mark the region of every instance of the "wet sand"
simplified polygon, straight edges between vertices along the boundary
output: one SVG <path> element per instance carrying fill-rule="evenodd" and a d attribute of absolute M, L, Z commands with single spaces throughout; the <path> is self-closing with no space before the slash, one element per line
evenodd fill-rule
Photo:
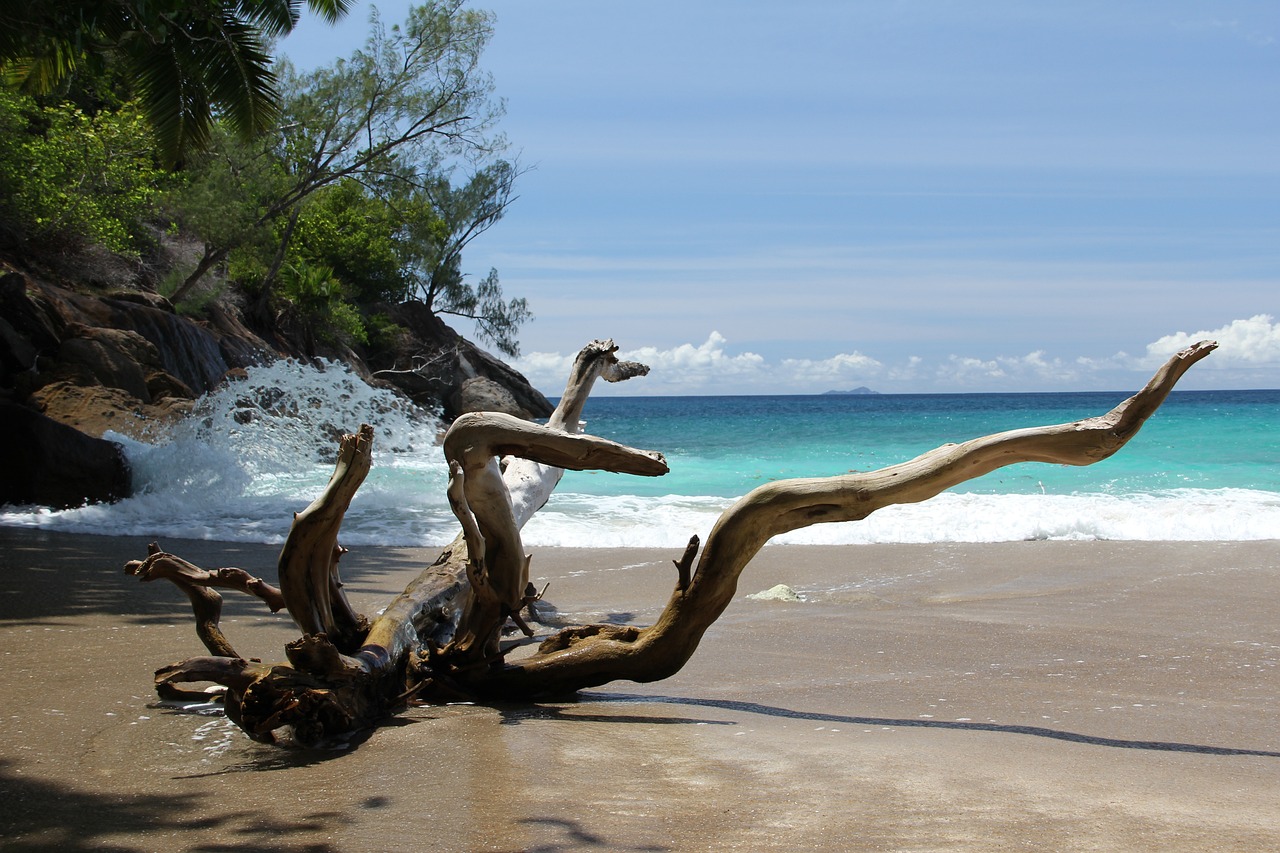
<path fill-rule="evenodd" d="M 737 599 L 681 674 L 654 685 L 616 683 L 564 704 L 413 708 L 357 745 L 321 751 L 255 745 L 224 719 L 158 706 L 150 685 L 154 668 L 201 652 L 183 596 L 169 585 L 139 583 L 121 572 L 124 561 L 145 555 L 143 539 L 60 535 L 0 528 L 0 750 L 0 837 L 5 850 L 437 850 L 441 851 L 956 850 L 1280 850 L 1280 543 L 1011 543 L 998 545 L 769 547 L 745 571 Z M 533 573 L 552 582 L 547 597 L 570 619 L 646 623 L 655 617 L 674 582 L 673 552 L 543 549 L 535 553 Z M 344 557 L 344 575 L 355 604 L 372 610 L 405 584 L 435 552 L 361 548 Z M 222 627 L 243 654 L 277 660 L 296 632 L 253 600 L 228 594 Z M 166 540 L 161 545 L 204 566 L 239 565 L 274 581 L 275 547 Z M 783 582 L 807 599 L 793 604 L 744 598 Z"/>

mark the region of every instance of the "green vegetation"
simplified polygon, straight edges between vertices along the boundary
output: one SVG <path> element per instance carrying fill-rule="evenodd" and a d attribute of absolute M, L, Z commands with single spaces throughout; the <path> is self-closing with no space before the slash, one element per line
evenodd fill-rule
<path fill-rule="evenodd" d="M 166 0 L 30 0 L 22 3 L 9 3 L 0 15 L 0 72 L 8 85 L 32 94 L 52 94 L 72 78 L 100 76 L 106 68 L 116 67 L 130 80 L 152 125 L 160 153 L 169 164 L 178 162 L 189 147 L 206 148 L 215 113 L 248 139 L 273 127 L 279 111 L 279 95 L 268 49 L 268 41 L 288 34 L 298 22 L 299 0 L 213 0 L 209 2 Z M 307 6 L 333 24 L 346 14 L 349 0 L 308 0 Z"/>
<path fill-rule="evenodd" d="M 300 0 L 198 4 L 132 0 L 58 1 L 0 17 L 11 32 L 0 38 L 0 68 L 8 85 L 0 90 L 0 241 L 13 251 L 62 251 L 92 243 L 133 258 L 153 256 L 160 242 L 187 246 L 185 266 L 169 271 L 163 287 L 180 309 L 193 310 L 220 286 L 239 291 L 251 322 L 295 334 L 310 351 L 320 343 L 366 343 L 395 337 L 378 307 L 415 299 L 435 312 L 474 319 L 478 335 L 506 354 L 518 353 L 517 329 L 531 317 L 524 299 L 504 300 L 496 270 L 473 283 L 462 273 L 462 250 L 504 216 L 520 168 L 501 157 L 507 142 L 495 129 L 502 110 L 479 58 L 492 33 L 492 16 L 462 7 L 462 0 L 438 0 L 413 8 L 405 25 L 386 29 L 376 17 L 364 49 L 305 75 L 285 63 L 245 64 L 244 57 L 294 25 Z M 170 53 L 169 80 L 190 81 L 195 93 L 177 118 L 158 107 L 159 71 L 138 64 L 157 39 Z M 236 34 L 236 45 L 199 57 L 198 70 L 175 59 L 201 25 Z M 346 12 L 346 0 L 308 0 L 308 5 L 335 18 Z M 215 82 L 239 73 L 239 89 Z"/>
<path fill-rule="evenodd" d="M 0 89 L 0 219 L 14 237 L 32 245 L 59 245 L 64 249 L 95 242 L 116 253 L 134 254 L 145 241 L 143 224 L 168 182 L 168 175 L 157 166 L 148 128 L 134 104 L 127 104 L 116 110 L 88 114 L 67 100 L 42 107 L 30 99 Z"/>

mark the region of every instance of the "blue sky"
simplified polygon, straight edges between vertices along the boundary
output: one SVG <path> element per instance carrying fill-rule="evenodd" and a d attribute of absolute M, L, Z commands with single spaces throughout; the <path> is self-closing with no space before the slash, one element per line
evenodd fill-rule
<path fill-rule="evenodd" d="M 522 329 L 519 366 L 542 391 L 558 393 L 573 353 L 589 339 L 608 336 L 655 371 L 616 393 L 807 393 L 865 385 L 884 392 L 1126 389 L 1140 385 L 1157 362 L 1188 341 L 1213 336 L 1223 347 L 1182 380 L 1185 388 L 1280 388 L 1280 5 L 1273 2 L 771 2 L 716 0 L 627 4 L 580 0 L 496 0 L 472 4 L 498 16 L 485 62 L 508 109 L 501 126 L 525 167 L 510 213 L 464 254 L 464 269 L 477 278 L 496 266 L 507 295 L 526 297 L 537 318 Z M 303 69 L 330 62 L 363 44 L 374 4 L 386 25 L 404 20 L 407 2 L 358 3 L 336 29 L 307 19 L 279 48 Z"/>

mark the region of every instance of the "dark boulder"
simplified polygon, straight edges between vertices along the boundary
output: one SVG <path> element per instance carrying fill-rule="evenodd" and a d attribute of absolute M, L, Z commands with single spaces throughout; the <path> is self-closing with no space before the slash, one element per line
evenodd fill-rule
<path fill-rule="evenodd" d="M 464 381 L 448 402 L 450 409 L 460 415 L 470 412 L 502 412 L 516 414 L 527 411 L 516 401 L 515 396 L 504 386 L 484 376 L 475 376 Z"/>
<path fill-rule="evenodd" d="M 446 421 L 470 411 L 500 411 L 527 419 L 546 418 L 555 408 L 546 397 L 531 386 L 522 374 L 461 336 L 421 303 L 408 302 L 385 309 L 388 316 L 404 330 L 397 343 L 370 361 L 374 377 L 393 386 L 421 405 L 432 407 L 439 405 Z"/>
<path fill-rule="evenodd" d="M 267 361 L 274 355 L 260 339 L 226 321 L 223 328 L 210 328 L 174 313 L 167 299 L 144 291 L 115 293 L 105 296 L 70 289 L 23 273 L 11 272 L 0 277 L 0 398 L 16 402 L 95 437 L 109 430 L 142 439 L 152 439 L 189 411 L 196 396 L 217 386 L 228 369 L 228 352 L 234 353 L 232 360 L 250 364 Z"/>
<path fill-rule="evenodd" d="M 62 341 L 57 354 L 57 361 L 79 377 L 87 371 L 97 383 L 107 387 L 121 389 L 144 403 L 151 402 L 146 369 L 159 363 L 159 357 L 155 347 L 135 332 L 116 329 L 94 328 L 77 325 L 70 328 L 71 335 Z"/>
<path fill-rule="evenodd" d="M 131 494 L 131 477 L 128 464 L 119 444 L 89 436 L 21 405 L 0 401 L 0 418 L 6 439 L 0 446 L 0 468 L 5 474 L 0 480 L 0 504 L 31 505 L 66 508 L 92 503 L 115 501 Z"/>

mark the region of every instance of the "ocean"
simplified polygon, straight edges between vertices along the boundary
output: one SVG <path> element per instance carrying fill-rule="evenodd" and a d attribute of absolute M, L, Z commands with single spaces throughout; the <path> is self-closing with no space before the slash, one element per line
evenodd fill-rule
<path fill-rule="evenodd" d="M 446 470 L 438 444 L 439 419 L 382 391 L 371 389 L 337 364 L 321 369 L 280 361 L 201 399 L 191 417 L 152 444 L 118 436 L 134 468 L 136 496 L 114 504 L 59 511 L 29 507 L 0 509 L 0 524 L 84 533 L 282 543 L 293 515 L 321 492 L 332 470 L 336 435 L 368 422 L 376 426 L 374 467 L 342 526 L 344 545 L 438 546 L 451 541 L 457 529 L 445 499 Z M 1008 429 L 1066 422 L 1105 413 L 1131 391 L 1075 393 L 659 397 L 595 397 L 588 402 L 582 417 L 590 433 L 665 454 L 672 472 L 662 478 L 642 478 L 595 472 L 567 472 L 551 502 L 524 528 L 526 546 L 682 548 L 692 534 L 704 535 L 732 500 L 766 481 L 871 470 L 904 461 L 937 446 Z M 859 522 L 819 525 L 778 537 L 776 543 L 988 542 L 1045 539 L 1198 540 L 1280 539 L 1280 391 L 1176 391 L 1129 444 L 1109 459 L 1084 468 L 1020 462 L 919 504 L 886 508 Z"/>

